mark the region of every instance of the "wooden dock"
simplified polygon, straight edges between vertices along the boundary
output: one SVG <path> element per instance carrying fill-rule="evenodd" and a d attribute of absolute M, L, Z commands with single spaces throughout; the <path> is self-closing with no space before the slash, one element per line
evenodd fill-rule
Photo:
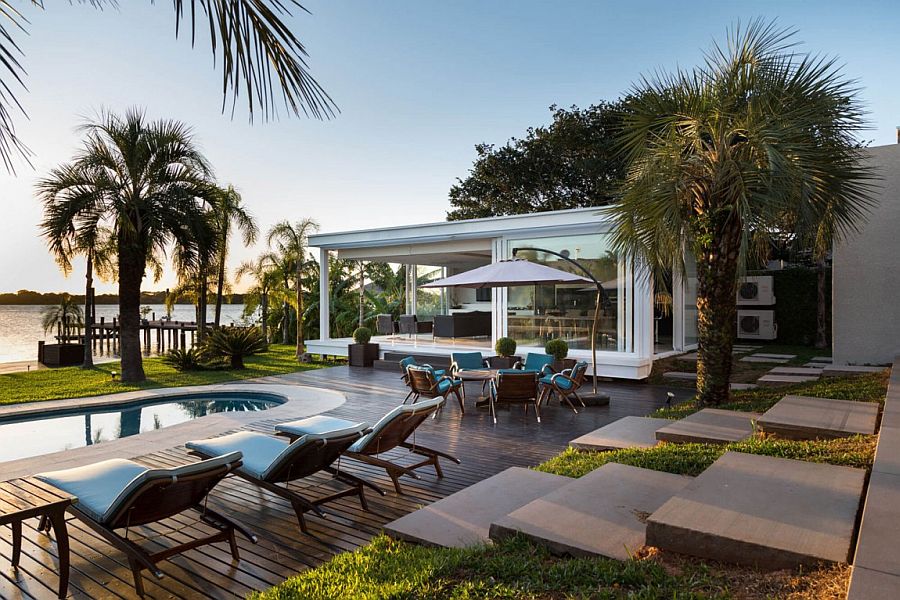
<path fill-rule="evenodd" d="M 469 407 L 464 417 L 451 402 L 435 421 L 427 421 L 416 434 L 417 441 L 460 457 L 462 465 L 446 464 L 442 481 L 423 469 L 421 481 L 403 478 L 404 495 L 397 495 L 384 472 L 356 461 L 344 460 L 340 467 L 375 482 L 389 492 L 384 498 L 367 493 L 371 511 L 363 511 L 356 500 L 348 497 L 327 506 L 330 519 L 308 518 L 312 536 L 301 534 L 289 503 L 239 478 L 228 478 L 210 494 L 210 506 L 244 523 L 261 538 L 257 546 L 239 537 L 241 561 L 233 564 L 226 544 L 205 546 L 159 564 L 166 577 L 159 580 L 143 575 L 148 598 L 234 598 L 275 584 L 296 573 L 365 544 L 390 521 L 510 467 L 536 465 L 564 449 L 570 440 L 627 415 L 644 415 L 664 404 L 667 389 L 636 383 L 614 383 L 601 386 L 613 396 L 609 406 L 587 408 L 577 415 L 567 408 L 552 405 L 542 411 L 542 424 L 517 408 L 499 411 L 499 423 L 494 427 L 486 411 Z M 373 423 L 401 401 L 406 393 L 396 373 L 346 367 L 337 367 L 283 376 L 282 382 L 341 390 L 347 397 L 347 403 L 325 414 Z M 70 598 L 136 598 L 126 558 L 77 521 L 69 520 L 72 554 Z M 37 522 L 26 524 L 21 567 L 16 573 L 7 567 L 12 552 L 9 530 L 0 531 L 0 597 L 7 599 L 53 598 L 58 580 L 56 546 L 47 536 L 36 531 Z M 160 523 L 131 530 L 136 539 L 154 550 L 209 533 L 205 525 L 194 522 L 192 517 L 180 516 Z M 55 492 L 32 478 L 0 482 L 0 503 L 13 503 L 18 495 L 52 496 Z M 135 458 L 148 466 L 174 466 L 196 461 L 181 446 Z M 314 498 L 331 484 L 329 477 L 315 476 L 299 483 Z M 276 422 L 262 419 L 249 428 L 269 432 Z M 686 391 L 674 390 L 680 399 L 690 394 Z"/>
<path fill-rule="evenodd" d="M 162 354 L 171 349 L 186 349 L 195 345 L 198 326 L 195 321 L 147 320 L 140 325 L 140 335 L 145 354 L 155 353 Z M 98 322 L 91 325 L 92 350 L 96 353 L 111 355 L 117 355 L 121 346 L 121 328 L 118 320 L 114 318 L 107 322 L 102 316 Z M 54 336 L 58 343 L 84 343 L 84 326 L 66 326 L 60 323 Z M 211 322 L 208 327 L 213 327 Z"/>

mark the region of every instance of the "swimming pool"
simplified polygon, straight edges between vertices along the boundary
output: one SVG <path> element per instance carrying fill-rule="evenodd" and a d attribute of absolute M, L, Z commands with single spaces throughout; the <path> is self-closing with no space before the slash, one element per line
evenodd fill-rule
<path fill-rule="evenodd" d="M 99 407 L 55 410 L 40 414 L 0 419 L 0 462 L 92 445 L 166 427 L 212 414 L 227 412 L 252 412 L 263 411 L 283 403 L 285 399 L 280 395 L 257 392 L 230 391 L 226 392 L 210 392 L 173 396 L 158 396 L 126 404 Z"/>

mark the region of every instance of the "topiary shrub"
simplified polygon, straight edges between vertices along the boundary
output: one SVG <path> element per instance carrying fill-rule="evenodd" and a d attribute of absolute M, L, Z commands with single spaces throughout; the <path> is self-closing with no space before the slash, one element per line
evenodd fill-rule
<path fill-rule="evenodd" d="M 568 354 L 569 348 L 567 343 L 562 339 L 558 338 L 554 338 L 545 343 L 545 353 L 553 357 L 558 361 L 565 359 Z"/>
<path fill-rule="evenodd" d="M 517 348 L 517 344 L 515 340 L 509 337 L 500 337 L 495 344 L 495 350 L 498 355 L 502 357 L 512 357 L 515 353 Z"/>
<path fill-rule="evenodd" d="M 359 327 L 353 332 L 352 336 L 355 343 L 360 344 L 367 344 L 371 339 L 372 333 L 370 329 L 366 327 Z"/>
<path fill-rule="evenodd" d="M 244 369 L 244 358 L 265 351 L 267 346 L 257 327 L 218 327 L 209 332 L 202 349 L 203 356 L 210 360 L 219 360 L 229 363 L 231 369 Z"/>
<path fill-rule="evenodd" d="M 203 358 L 202 354 L 198 348 L 182 349 L 177 348 L 171 350 L 162 357 L 163 362 L 178 371 L 196 371 L 204 369 Z"/>

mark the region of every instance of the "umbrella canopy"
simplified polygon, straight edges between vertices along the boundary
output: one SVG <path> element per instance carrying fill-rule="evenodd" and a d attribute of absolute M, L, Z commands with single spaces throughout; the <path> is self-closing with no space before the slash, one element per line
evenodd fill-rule
<path fill-rule="evenodd" d="M 455 275 L 418 286 L 424 288 L 460 287 L 465 288 L 490 288 L 535 285 L 572 284 L 593 284 L 590 279 L 567 272 L 522 259 L 503 260 Z"/>

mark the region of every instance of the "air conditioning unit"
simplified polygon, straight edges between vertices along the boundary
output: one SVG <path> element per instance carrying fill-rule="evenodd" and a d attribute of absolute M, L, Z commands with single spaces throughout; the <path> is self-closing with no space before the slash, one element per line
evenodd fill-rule
<path fill-rule="evenodd" d="M 775 340 L 777 336 L 777 326 L 774 320 L 774 310 L 737 310 L 737 338 L 744 339 Z"/>
<path fill-rule="evenodd" d="M 743 278 L 739 283 L 737 295 L 737 304 L 740 306 L 770 306 L 775 304 L 776 300 L 773 291 L 773 276 L 749 276 Z"/>

